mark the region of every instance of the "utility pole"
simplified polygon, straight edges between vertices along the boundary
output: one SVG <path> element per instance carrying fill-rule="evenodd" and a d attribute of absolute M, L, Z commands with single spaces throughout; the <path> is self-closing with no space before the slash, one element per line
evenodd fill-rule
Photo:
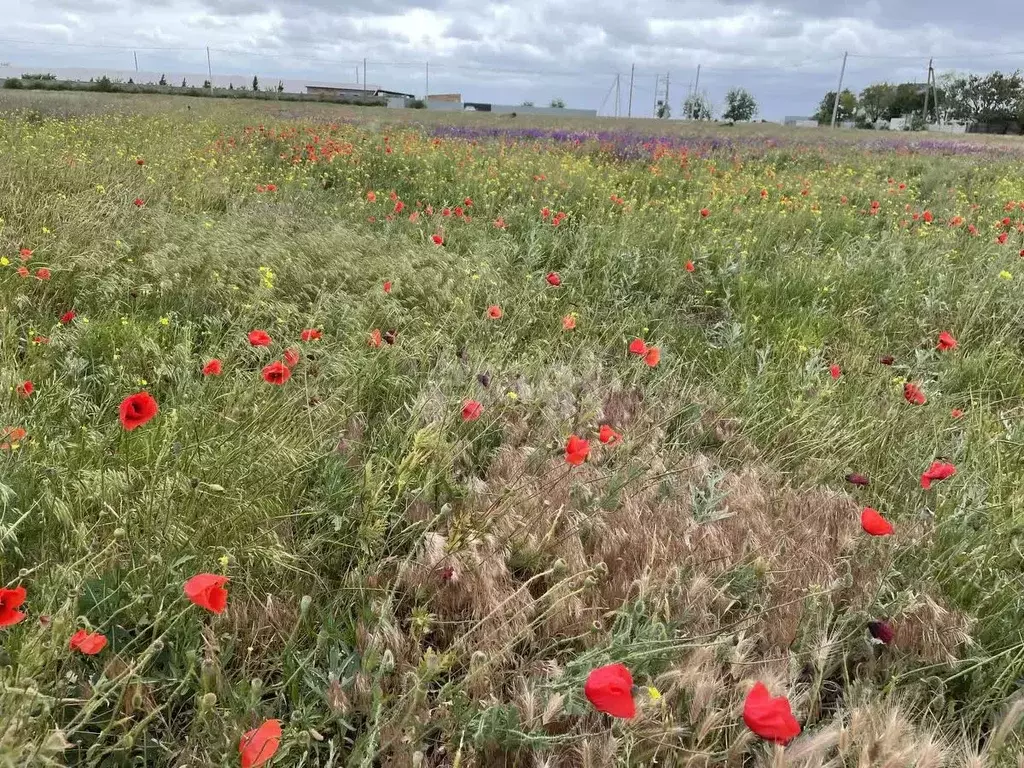
<path fill-rule="evenodd" d="M 702 65 L 698 64 L 696 73 L 696 77 L 693 89 L 694 96 L 695 95 L 699 94 L 699 83 L 701 70 L 701 66 Z"/>
<path fill-rule="evenodd" d="M 425 62 L 425 84 L 424 103 L 426 103 L 429 98 L 429 62 Z"/>
<path fill-rule="evenodd" d="M 367 61 L 364 56 L 363 63 L 363 85 L 364 97 L 365 97 L 367 89 L 366 69 L 367 65 Z"/>
<path fill-rule="evenodd" d="M 667 72 L 665 76 L 665 104 L 667 109 L 670 110 L 669 89 L 670 73 Z"/>
<path fill-rule="evenodd" d="M 206 48 L 206 52 L 208 64 L 208 74 L 212 87 L 212 68 L 209 45 Z"/>
<path fill-rule="evenodd" d="M 661 80 L 661 75 L 655 75 L 654 102 L 652 116 L 657 119 L 658 96 Z"/>
<path fill-rule="evenodd" d="M 620 115 L 620 74 L 617 72 L 615 82 L 615 109 L 614 114 L 617 119 Z"/>
<path fill-rule="evenodd" d="M 835 129 L 837 120 L 839 104 L 842 90 L 842 86 L 845 73 L 845 69 L 847 61 L 848 52 L 844 52 L 844 55 L 838 84 L 835 97 L 831 122 L 831 128 Z"/>
<path fill-rule="evenodd" d="M 928 114 L 929 94 L 934 82 L 933 77 L 933 59 L 929 58 L 928 72 L 926 80 L 926 84 L 924 104 L 923 118 L 926 125 L 928 122 Z"/>
<path fill-rule="evenodd" d="M 135 68 L 136 73 L 138 73 L 139 69 L 138 65 L 137 52 L 133 51 L 133 56 Z"/>
<path fill-rule="evenodd" d="M 634 86 L 635 66 L 634 62 L 631 67 L 630 83 L 628 101 L 628 106 L 627 117 L 631 117 L 632 102 Z"/>

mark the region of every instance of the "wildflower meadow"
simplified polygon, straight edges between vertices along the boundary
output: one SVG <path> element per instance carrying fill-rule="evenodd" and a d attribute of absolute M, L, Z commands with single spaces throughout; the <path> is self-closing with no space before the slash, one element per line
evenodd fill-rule
<path fill-rule="evenodd" d="M 261 766 L 1022 766 L 1024 750 L 1024 145 L 745 127 L 698 129 L 671 123 L 532 123 L 309 105 L 193 103 L 174 97 L 9 95 L 0 100 L 0 766 Z"/>

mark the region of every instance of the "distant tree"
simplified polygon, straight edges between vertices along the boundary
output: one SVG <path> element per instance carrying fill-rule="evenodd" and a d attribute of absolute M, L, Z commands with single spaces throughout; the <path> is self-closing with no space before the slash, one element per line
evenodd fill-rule
<path fill-rule="evenodd" d="M 712 109 L 709 101 L 705 94 L 701 93 L 692 93 L 683 103 L 683 115 L 686 119 L 693 120 L 712 120 Z"/>
<path fill-rule="evenodd" d="M 853 118 L 858 107 L 856 95 L 848 89 L 844 89 L 840 95 L 837 121 L 845 121 Z M 830 91 L 823 98 L 814 117 L 819 124 L 831 124 L 836 95 L 835 91 Z"/>
<path fill-rule="evenodd" d="M 671 110 L 670 106 L 667 102 L 658 100 L 655 114 L 658 119 L 667 119 L 671 117 Z"/>
<path fill-rule="evenodd" d="M 726 108 L 722 116 L 724 120 L 741 121 L 749 121 L 756 115 L 758 108 L 755 98 L 745 89 L 740 87 L 733 87 L 726 93 Z"/>
<path fill-rule="evenodd" d="M 259 91 L 259 86 L 258 77 L 254 75 L 254 77 L 252 83 L 252 91 L 257 92 Z"/>
<path fill-rule="evenodd" d="M 871 85 L 863 89 L 859 98 L 859 103 L 867 119 L 872 123 L 888 116 L 896 97 L 896 88 L 888 83 L 884 82 Z"/>
<path fill-rule="evenodd" d="M 285 89 L 283 85 L 283 82 L 279 80 L 279 82 L 277 86 L 277 92 L 279 93 L 283 93 Z"/>
<path fill-rule="evenodd" d="M 229 82 L 228 90 L 234 90 L 233 87 L 233 83 Z"/>
<path fill-rule="evenodd" d="M 205 79 L 202 87 L 205 89 L 211 89 L 212 87 L 211 81 L 207 79 L 206 81 Z"/>
<path fill-rule="evenodd" d="M 991 123 L 1006 122 L 1021 119 L 1024 115 L 1024 79 L 1019 71 L 1006 75 L 997 71 L 983 77 L 976 75 L 951 79 L 946 83 L 948 91 L 945 101 L 949 102 L 948 107 L 955 120 Z"/>
<path fill-rule="evenodd" d="M 534 102 L 532 101 L 523 101 L 520 106 L 528 107 L 532 107 L 534 106 Z"/>
<path fill-rule="evenodd" d="M 166 78 L 162 73 L 159 81 L 159 85 L 162 86 L 167 86 L 167 83 Z"/>
<path fill-rule="evenodd" d="M 185 80 L 184 76 L 181 84 L 181 88 L 186 88 L 188 87 L 186 79 Z"/>
<path fill-rule="evenodd" d="M 565 108 L 565 101 L 561 98 L 557 97 L 552 99 L 550 103 L 550 107 L 555 108 Z"/>

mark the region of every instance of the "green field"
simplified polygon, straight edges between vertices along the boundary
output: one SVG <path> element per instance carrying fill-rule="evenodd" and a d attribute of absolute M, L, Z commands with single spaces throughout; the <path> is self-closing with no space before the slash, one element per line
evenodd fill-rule
<path fill-rule="evenodd" d="M 251 766 L 242 735 L 271 719 L 282 725 L 275 766 L 1021 766 L 1024 748 L 1024 144 L 998 140 L 633 121 L 552 121 L 188 98 L 2 93 L 0 98 L 0 765 Z M 744 700 L 757 680 L 788 700 L 803 733 L 784 747 L 761 739 L 744 723 Z M 598 713 L 583 691 L 589 673 L 614 662 L 631 671 L 635 718 Z M 226 577 L 226 609 L 203 597 L 190 600 L 183 585 L 198 573 Z M 156 416 L 137 425 L 121 401 L 143 391 L 157 402 Z M 861 525 L 866 506 L 893 523 L 892 536 L 870 536 Z M 924 489 L 934 461 L 956 468 Z M 566 450 L 572 436 L 588 441 L 588 451 Z"/>

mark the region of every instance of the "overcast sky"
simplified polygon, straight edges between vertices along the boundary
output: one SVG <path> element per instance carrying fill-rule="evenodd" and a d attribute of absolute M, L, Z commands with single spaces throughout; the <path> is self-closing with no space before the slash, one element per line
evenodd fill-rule
<path fill-rule="evenodd" d="M 657 73 L 670 75 L 670 103 L 676 115 L 701 63 L 700 87 L 719 106 L 728 87 L 740 84 L 753 92 L 766 119 L 813 113 L 824 92 L 835 87 L 844 50 L 851 52 L 845 83 L 855 90 L 877 80 L 925 80 L 928 57 L 935 55 L 937 70 L 1011 70 L 1024 65 L 1024 19 L 1017 0 L 775 0 L 761 3 L 736 0 L 518 0 L 509 3 L 484 0 L 179 0 L 1 0 L 0 62 L 33 71 L 66 67 L 134 69 L 132 49 L 137 50 L 140 70 L 173 73 L 206 73 L 208 44 L 215 74 L 259 75 L 262 81 L 355 81 L 358 61 L 368 58 L 368 83 L 423 95 L 428 61 L 430 92 L 462 92 L 464 99 L 497 103 L 546 102 L 559 96 L 570 106 L 613 110 L 615 73 L 620 73 L 621 112 L 626 113 L 630 66 L 636 63 L 633 114 L 651 115 Z"/>

